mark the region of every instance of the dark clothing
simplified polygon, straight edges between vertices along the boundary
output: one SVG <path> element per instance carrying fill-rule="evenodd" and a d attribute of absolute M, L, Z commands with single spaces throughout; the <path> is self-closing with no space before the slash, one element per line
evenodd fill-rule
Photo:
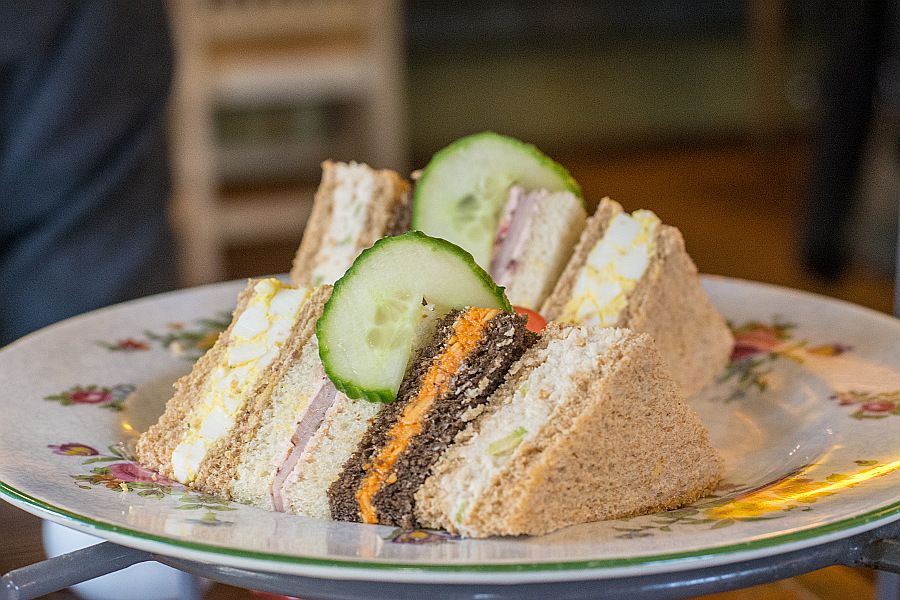
<path fill-rule="evenodd" d="M 162 1 L 141 0 L 137 2 L 0 0 L 0 345 L 47 324 L 104 305 L 174 287 L 175 265 L 172 238 L 166 215 L 170 185 L 166 157 L 165 112 L 173 65 L 170 37 Z"/>

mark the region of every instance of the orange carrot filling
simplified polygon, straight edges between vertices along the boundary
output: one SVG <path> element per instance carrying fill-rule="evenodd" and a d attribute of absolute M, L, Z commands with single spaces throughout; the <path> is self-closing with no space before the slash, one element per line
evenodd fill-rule
<path fill-rule="evenodd" d="M 486 326 L 499 311 L 495 309 L 470 308 L 457 319 L 444 352 L 433 359 L 417 395 L 404 409 L 399 419 L 387 433 L 387 441 L 372 461 L 367 474 L 357 491 L 356 495 L 362 522 L 375 525 L 378 521 L 373 498 L 385 483 L 397 480 L 393 468 L 414 437 L 421 432 L 423 419 L 436 399 L 447 391 L 452 379 L 465 359 L 474 349 L 483 336 Z"/>

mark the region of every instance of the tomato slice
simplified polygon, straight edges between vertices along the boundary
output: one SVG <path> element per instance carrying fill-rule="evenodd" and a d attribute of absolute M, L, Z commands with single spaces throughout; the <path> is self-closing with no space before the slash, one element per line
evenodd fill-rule
<path fill-rule="evenodd" d="M 513 306 L 513 308 L 517 313 L 527 316 L 526 328 L 535 333 L 540 333 L 546 327 L 547 323 L 545 319 L 540 314 L 533 310 L 519 306 Z"/>

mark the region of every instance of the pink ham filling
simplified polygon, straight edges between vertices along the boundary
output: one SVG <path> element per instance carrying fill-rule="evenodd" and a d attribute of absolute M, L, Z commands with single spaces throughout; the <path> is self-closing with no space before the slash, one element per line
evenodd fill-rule
<path fill-rule="evenodd" d="M 494 242 L 494 254 L 490 267 L 490 274 L 499 285 L 509 285 L 510 281 L 516 270 L 518 257 L 522 251 L 541 191 L 530 192 L 516 186 L 509 189 L 509 196 L 501 217 L 497 235 Z"/>
<path fill-rule="evenodd" d="M 330 379 L 324 376 L 324 381 L 316 392 L 305 413 L 297 425 L 291 440 L 292 446 L 277 472 L 271 486 L 271 494 L 274 510 L 284 513 L 284 506 L 283 487 L 288 477 L 293 470 L 312 436 L 319 429 L 327 411 L 334 402 L 337 392 Z"/>

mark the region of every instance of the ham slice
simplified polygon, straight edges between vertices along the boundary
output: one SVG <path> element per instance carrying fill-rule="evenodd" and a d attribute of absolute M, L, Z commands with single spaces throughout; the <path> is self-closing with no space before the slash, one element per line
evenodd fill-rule
<path fill-rule="evenodd" d="M 508 285 L 516 269 L 517 263 L 517 257 L 521 254 L 537 205 L 537 201 L 542 195 L 542 190 L 528 191 L 518 186 L 512 186 L 509 191 L 508 199 L 501 216 L 497 235 L 494 242 L 494 252 L 490 267 L 490 273 L 493 279 L 500 285 Z"/>
<path fill-rule="evenodd" d="M 277 470 L 271 486 L 271 494 L 274 510 L 284 512 L 283 486 L 287 478 L 298 462 L 306 446 L 313 435 L 319 428 L 328 410 L 334 402 L 338 391 L 327 377 L 323 376 L 323 381 L 296 427 L 291 439 L 292 446 L 281 465 Z"/>

